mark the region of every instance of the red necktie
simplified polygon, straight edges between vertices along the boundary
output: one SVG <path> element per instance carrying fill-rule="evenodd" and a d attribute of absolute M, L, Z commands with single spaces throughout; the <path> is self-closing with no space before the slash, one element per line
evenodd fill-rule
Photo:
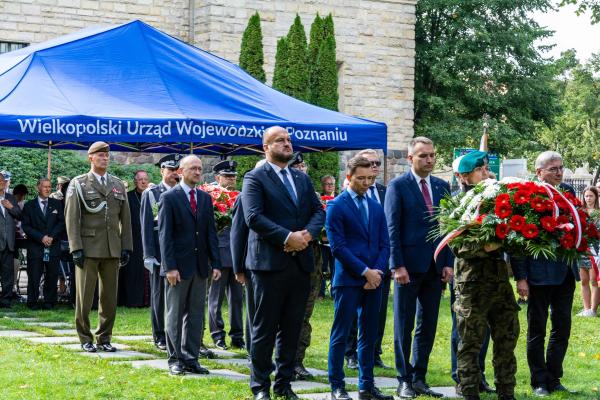
<path fill-rule="evenodd" d="M 195 215 L 197 211 L 197 205 L 195 195 L 195 190 L 193 189 L 191 190 L 190 191 L 190 204 L 193 214 Z"/>
<path fill-rule="evenodd" d="M 431 214 L 433 211 L 433 207 L 429 190 L 425 179 L 421 179 L 420 183 L 421 183 L 422 192 L 426 206 Z"/>

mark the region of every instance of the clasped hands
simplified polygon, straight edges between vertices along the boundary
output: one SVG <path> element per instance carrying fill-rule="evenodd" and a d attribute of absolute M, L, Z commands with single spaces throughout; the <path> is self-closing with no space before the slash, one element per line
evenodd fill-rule
<path fill-rule="evenodd" d="M 382 281 L 383 271 L 376 269 L 367 268 L 367 271 L 362 275 L 368 280 L 363 287 L 363 289 L 368 290 L 372 290 L 378 288 Z"/>
<path fill-rule="evenodd" d="M 52 245 L 53 239 L 54 238 L 47 236 L 49 235 L 45 235 L 41 240 L 45 247 L 50 247 Z"/>
<path fill-rule="evenodd" d="M 284 246 L 284 252 L 292 252 L 301 251 L 307 248 L 309 244 L 312 240 L 312 236 L 309 231 L 305 229 L 306 230 L 292 232 L 289 236 Z"/>

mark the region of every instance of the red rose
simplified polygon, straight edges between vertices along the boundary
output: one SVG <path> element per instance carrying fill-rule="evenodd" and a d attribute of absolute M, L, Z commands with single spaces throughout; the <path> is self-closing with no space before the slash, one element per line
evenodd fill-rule
<path fill-rule="evenodd" d="M 518 190 L 524 187 L 525 186 L 521 183 L 510 183 L 506 185 L 509 190 L 516 189 Z"/>
<path fill-rule="evenodd" d="M 594 223 L 590 223 L 587 228 L 587 235 L 592 239 L 600 239 L 600 233 Z"/>
<path fill-rule="evenodd" d="M 516 215 L 512 216 L 509 222 L 510 226 L 511 229 L 515 231 L 520 232 L 525 224 L 526 224 L 526 221 L 524 217 L 520 215 Z"/>
<path fill-rule="evenodd" d="M 226 213 L 227 209 L 226 205 L 222 203 L 218 202 L 220 203 L 216 203 L 215 206 L 220 213 Z"/>
<path fill-rule="evenodd" d="M 495 231 L 496 235 L 499 239 L 504 240 L 509 232 L 510 230 L 509 226 L 508 225 L 504 223 L 501 223 L 497 225 Z"/>
<path fill-rule="evenodd" d="M 512 213 L 512 207 L 508 204 L 499 204 L 497 203 L 495 208 L 495 212 L 498 217 L 502 219 L 505 218 L 509 217 Z"/>
<path fill-rule="evenodd" d="M 566 215 L 559 215 L 557 218 L 557 225 L 561 225 L 570 223 L 570 218 Z"/>
<path fill-rule="evenodd" d="M 563 248 L 570 249 L 568 248 L 573 248 L 575 244 L 575 240 L 573 235 L 570 233 L 566 233 L 560 240 L 560 244 Z"/>
<path fill-rule="evenodd" d="M 505 193 L 504 193 L 497 196 L 495 202 L 496 206 L 502 205 L 506 205 L 510 206 L 510 198 L 509 194 Z"/>
<path fill-rule="evenodd" d="M 529 202 L 532 193 L 523 189 L 520 189 L 514 194 L 513 199 L 516 204 L 525 204 Z"/>
<path fill-rule="evenodd" d="M 482 214 L 481 214 L 476 217 L 476 222 L 480 224 L 482 224 L 484 219 L 485 219 L 485 216 L 486 218 L 488 214 L 486 213 Z"/>
<path fill-rule="evenodd" d="M 577 248 L 577 251 L 580 252 L 587 252 L 588 250 L 588 243 L 586 238 L 582 237 L 581 240 L 580 244 Z"/>
<path fill-rule="evenodd" d="M 533 239 L 537 237 L 538 235 L 538 227 L 534 224 L 527 224 L 522 228 L 521 232 L 523 236 L 527 239 Z"/>
<path fill-rule="evenodd" d="M 560 197 L 555 197 L 554 200 L 555 204 L 562 210 L 566 210 L 568 207 L 568 205 L 566 201 Z"/>
<path fill-rule="evenodd" d="M 543 229 L 549 232 L 554 232 L 557 226 L 557 222 L 553 217 L 549 216 L 545 216 L 540 218 L 540 223 Z"/>
<path fill-rule="evenodd" d="M 539 213 L 546 211 L 546 206 L 545 199 L 542 198 L 538 196 L 535 197 L 530 200 L 530 204 L 533 210 Z"/>

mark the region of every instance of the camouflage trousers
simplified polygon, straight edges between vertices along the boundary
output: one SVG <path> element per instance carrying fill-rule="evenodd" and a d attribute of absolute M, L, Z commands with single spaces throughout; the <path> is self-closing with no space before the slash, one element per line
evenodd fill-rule
<path fill-rule="evenodd" d="M 313 313 L 315 303 L 320 289 L 322 276 L 322 257 L 321 246 L 317 243 L 313 248 L 315 260 L 315 269 L 310 275 L 310 292 L 307 300 L 306 307 L 295 358 L 295 366 L 302 365 L 304 360 L 307 348 L 310 346 L 311 341 L 312 327 L 310 323 L 310 319 Z"/>
<path fill-rule="evenodd" d="M 457 355 L 458 376 L 460 381 L 460 389 L 464 395 L 478 395 L 481 378 L 481 373 L 478 360 L 488 325 L 493 342 L 493 363 L 495 375 L 495 385 L 498 394 L 507 395 L 513 395 L 516 384 L 516 377 L 517 365 L 514 350 L 516 346 L 519 333 L 518 306 L 515 299 L 512 287 L 508 281 L 475 281 L 457 282 L 455 286 L 456 299 L 455 308 L 457 323 L 457 329 L 460 337 Z"/>

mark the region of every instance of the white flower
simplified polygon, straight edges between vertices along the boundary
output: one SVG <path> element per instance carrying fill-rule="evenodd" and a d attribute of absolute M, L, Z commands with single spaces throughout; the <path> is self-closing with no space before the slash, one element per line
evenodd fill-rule
<path fill-rule="evenodd" d="M 500 184 L 504 184 L 519 183 L 523 183 L 528 181 L 526 180 L 521 178 L 513 177 L 505 177 L 499 181 Z"/>
<path fill-rule="evenodd" d="M 486 185 L 486 187 L 482 193 L 483 194 L 481 194 L 484 199 L 490 199 L 495 198 L 500 189 L 500 186 L 496 184 L 488 184 L 490 185 Z M 496 183 L 495 180 L 494 183 Z"/>

